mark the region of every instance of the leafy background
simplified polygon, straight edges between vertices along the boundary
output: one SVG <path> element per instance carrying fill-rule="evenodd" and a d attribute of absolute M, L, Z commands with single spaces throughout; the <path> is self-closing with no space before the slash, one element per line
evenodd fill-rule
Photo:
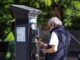
<path fill-rule="evenodd" d="M 9 9 L 9 6 L 12 4 L 27 5 L 28 6 L 42 10 L 42 14 L 38 17 L 38 25 L 43 26 L 45 26 L 47 23 L 47 21 L 50 17 L 48 13 L 48 10 L 51 4 L 54 3 L 52 4 L 59 3 L 62 7 L 62 14 L 63 12 L 62 16 L 62 18 L 63 16 L 62 21 L 64 25 L 67 29 L 79 29 L 80 27 L 80 1 L 78 0 L 60 0 L 62 1 L 56 0 L 0 0 L 0 40 L 3 41 L 8 42 L 6 41 L 10 42 L 8 46 L 8 51 L 4 53 L 6 54 L 4 55 L 6 60 L 11 60 L 12 57 L 14 52 L 13 47 L 14 49 L 14 39 L 15 41 L 14 34 L 14 29 L 15 19 L 13 18 Z"/>

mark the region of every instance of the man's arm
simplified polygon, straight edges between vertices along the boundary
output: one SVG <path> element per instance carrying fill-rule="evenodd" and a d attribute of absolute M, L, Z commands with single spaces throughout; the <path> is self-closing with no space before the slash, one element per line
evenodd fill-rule
<path fill-rule="evenodd" d="M 57 36 L 55 32 L 53 32 L 51 36 L 51 38 L 49 44 L 51 47 L 52 48 L 47 48 L 48 46 L 49 45 L 41 41 L 38 41 L 39 45 L 43 47 L 41 50 L 44 52 L 42 53 L 53 53 L 57 52 L 58 48 L 59 41 Z"/>
<path fill-rule="evenodd" d="M 49 45 L 52 47 L 48 49 L 42 49 L 43 52 L 48 53 L 53 53 L 57 52 L 58 48 L 59 40 L 56 33 L 54 31 L 51 35 L 51 36 L 50 40 Z M 48 45 L 47 44 L 47 46 L 48 46 Z"/>
<path fill-rule="evenodd" d="M 57 46 L 52 45 L 52 47 L 48 49 L 47 48 L 43 48 L 42 51 L 44 53 L 53 53 L 57 52 Z"/>
<path fill-rule="evenodd" d="M 40 44 L 40 46 L 44 47 L 41 49 L 43 53 L 53 53 L 57 52 L 57 45 L 51 45 L 51 48 L 48 48 L 47 50 L 48 44 L 47 44 L 43 42 L 38 43 Z"/>

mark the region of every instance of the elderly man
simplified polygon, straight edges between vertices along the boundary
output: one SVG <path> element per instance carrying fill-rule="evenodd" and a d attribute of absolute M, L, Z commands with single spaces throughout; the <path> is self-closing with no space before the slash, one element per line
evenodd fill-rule
<path fill-rule="evenodd" d="M 62 23 L 59 18 L 55 17 L 51 17 L 53 18 L 49 19 L 48 24 L 48 28 L 49 26 L 51 36 L 49 41 L 47 43 L 41 42 L 39 42 L 40 46 L 44 47 L 42 48 L 42 52 L 45 54 L 46 58 L 46 60 L 66 60 L 67 52 L 68 42 L 69 44 L 68 39 L 68 34 L 64 27 L 63 28 Z"/>

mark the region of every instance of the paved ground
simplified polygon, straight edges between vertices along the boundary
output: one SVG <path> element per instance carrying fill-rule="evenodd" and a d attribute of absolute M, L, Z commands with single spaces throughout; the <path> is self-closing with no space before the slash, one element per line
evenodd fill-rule
<path fill-rule="evenodd" d="M 78 60 L 78 58 L 76 57 L 68 57 L 68 60 Z"/>
<path fill-rule="evenodd" d="M 67 59 L 68 60 L 80 60 L 80 59 L 77 58 L 79 57 L 68 56 Z M 42 58 L 41 56 L 39 60 L 45 60 L 45 57 L 43 55 Z M 15 57 L 11 60 L 16 60 Z M 37 59 L 33 59 L 31 60 L 35 60 Z"/>
<path fill-rule="evenodd" d="M 78 58 L 74 57 L 68 57 L 68 59 L 66 60 L 78 60 Z M 46 60 L 44 59 L 39 59 L 42 60 Z M 14 60 L 16 59 L 11 59 Z"/>
<path fill-rule="evenodd" d="M 66 60 L 78 60 L 78 58 L 76 57 L 68 57 L 68 59 Z M 45 60 L 45 58 L 43 57 L 41 57 L 40 60 Z"/>

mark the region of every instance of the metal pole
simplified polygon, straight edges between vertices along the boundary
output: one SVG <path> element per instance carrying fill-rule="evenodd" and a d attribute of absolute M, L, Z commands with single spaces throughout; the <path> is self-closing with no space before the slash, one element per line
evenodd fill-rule
<path fill-rule="evenodd" d="M 36 43 L 36 47 L 37 51 L 36 56 L 36 60 L 39 60 L 40 59 L 39 54 L 39 45 L 40 44 Z M 37 39 L 34 40 L 37 42 Z"/>

